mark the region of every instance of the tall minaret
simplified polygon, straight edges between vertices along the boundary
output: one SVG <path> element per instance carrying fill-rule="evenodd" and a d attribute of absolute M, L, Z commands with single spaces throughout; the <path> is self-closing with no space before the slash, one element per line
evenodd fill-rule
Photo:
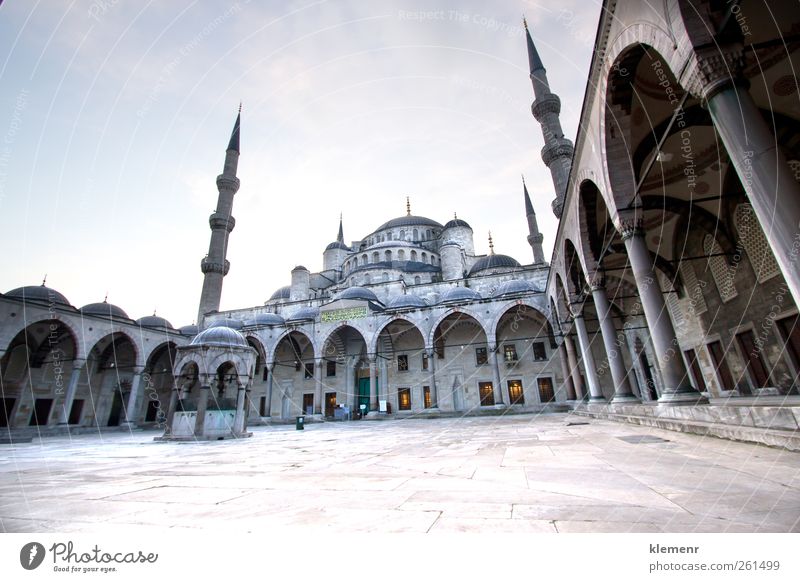
<path fill-rule="evenodd" d="M 545 70 L 534 44 L 527 26 L 527 21 L 523 19 L 526 34 L 529 63 L 530 75 L 535 95 L 535 100 L 532 105 L 532 114 L 541 125 L 545 144 L 541 151 L 541 157 L 550 170 L 555 188 L 556 197 L 551 205 L 555 215 L 560 218 L 562 211 L 570 170 L 573 151 L 573 143 L 564 137 L 559 118 L 561 103 L 557 95 L 551 93 Z"/>
<path fill-rule="evenodd" d="M 235 225 L 235 221 L 232 215 L 232 207 L 233 199 L 240 186 L 240 182 L 236 175 L 240 150 L 240 127 L 241 103 L 227 149 L 223 172 L 217 177 L 218 199 L 216 210 L 208 219 L 212 231 L 208 254 L 201 260 L 201 270 L 204 274 L 204 279 L 199 308 L 197 323 L 199 329 L 203 330 L 205 314 L 219 310 L 223 280 L 229 269 L 230 265 L 226 258 L 228 238 Z"/>
<path fill-rule="evenodd" d="M 340 221 L 339 228 L 337 236 L 337 242 L 343 244 L 344 242 L 343 227 L 343 218 L 341 213 L 340 215 Z"/>
<path fill-rule="evenodd" d="M 526 215 L 528 224 L 529 232 L 527 239 L 533 251 L 534 260 L 534 264 L 543 264 L 545 261 L 542 246 L 543 236 L 539 231 L 535 212 L 523 176 L 522 178 L 526 211 Z"/>

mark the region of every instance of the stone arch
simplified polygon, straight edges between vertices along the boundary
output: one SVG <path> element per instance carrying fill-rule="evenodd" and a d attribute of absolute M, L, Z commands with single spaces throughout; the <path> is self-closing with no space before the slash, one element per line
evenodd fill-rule
<path fill-rule="evenodd" d="M 367 339 L 368 335 L 361 329 L 351 323 L 345 322 L 340 322 L 325 335 L 319 343 L 319 351 L 315 351 L 315 357 L 319 359 L 325 357 L 326 348 L 327 344 L 335 337 L 337 333 L 347 328 L 351 329 L 359 335 L 363 341 L 365 346 L 369 346 Z"/>
<path fill-rule="evenodd" d="M 41 317 L 27 323 L 23 321 L 9 335 L 12 339 L 4 348 L 7 354 L 10 350 L 9 347 L 19 335 L 35 325 L 55 323 L 64 327 L 69 333 L 72 340 L 73 346 L 74 359 L 86 359 L 86 355 L 84 342 L 79 342 L 78 339 L 81 335 L 73 324 L 66 319 L 60 318 Z"/>
<path fill-rule="evenodd" d="M 378 341 L 383 331 L 391 324 L 398 321 L 403 321 L 407 323 L 419 332 L 424 346 L 427 346 L 426 339 L 429 335 L 419 327 L 418 323 L 406 315 L 398 314 L 392 317 L 384 323 L 379 326 L 369 339 L 367 346 L 368 353 L 377 353 Z"/>
<path fill-rule="evenodd" d="M 276 352 L 282 341 L 294 333 L 304 336 L 308 341 L 316 358 L 317 350 L 317 346 L 312 334 L 309 333 L 300 328 L 289 328 L 284 330 L 281 334 L 277 336 L 268 351 L 266 361 L 271 362 L 275 361 Z"/>
<path fill-rule="evenodd" d="M 498 327 L 502 319 L 509 313 L 514 310 L 518 310 L 522 308 L 528 311 L 530 316 L 541 318 L 550 328 L 550 321 L 546 314 L 542 312 L 541 307 L 528 300 L 520 299 L 508 304 L 502 308 L 499 312 L 492 320 L 489 327 L 492 331 L 492 336 L 497 337 Z M 548 331 L 552 334 L 552 328 Z"/>
<path fill-rule="evenodd" d="M 585 266 L 581 258 L 581 253 L 579 253 L 573 241 L 569 238 L 564 238 L 564 255 L 565 270 L 567 277 L 567 283 L 572 285 L 568 289 L 570 297 L 580 295 L 586 284 Z"/>
<path fill-rule="evenodd" d="M 614 226 L 609 215 L 605 196 L 595 182 L 587 177 L 580 182 L 578 188 L 578 217 L 580 250 L 588 272 L 592 272 L 596 270 L 601 262 L 606 251 L 606 246 L 614 234 Z M 601 217 L 604 226 L 600 229 L 599 224 Z"/>
<path fill-rule="evenodd" d="M 255 370 L 253 374 L 258 375 L 266 364 L 267 362 L 266 349 L 263 342 L 260 337 L 249 332 L 246 336 L 246 340 L 251 347 L 256 351 Z"/>
<path fill-rule="evenodd" d="M 436 318 L 432 323 L 431 328 L 427 336 L 427 342 L 426 347 L 433 347 L 435 344 L 435 338 L 438 328 L 445 319 L 453 314 L 462 313 L 474 319 L 477 324 L 488 338 L 494 336 L 490 336 L 491 330 L 487 329 L 481 318 L 477 313 L 470 309 L 459 307 L 457 308 L 451 308 Z"/>

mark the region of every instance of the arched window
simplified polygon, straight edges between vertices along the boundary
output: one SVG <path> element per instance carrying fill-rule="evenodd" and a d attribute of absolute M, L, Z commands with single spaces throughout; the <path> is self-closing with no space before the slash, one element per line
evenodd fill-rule
<path fill-rule="evenodd" d="M 372 262 L 374 263 L 378 263 L 379 261 L 379 254 L 377 251 L 372 253 Z"/>
<path fill-rule="evenodd" d="M 421 283 L 421 279 L 420 276 L 415 276 L 414 279 L 414 283 L 415 285 L 419 285 Z"/>
<path fill-rule="evenodd" d="M 417 261 L 417 252 L 414 250 L 413 249 L 410 253 L 410 260 L 413 261 Z"/>
<path fill-rule="evenodd" d="M 413 229 L 413 240 L 416 241 L 419 239 L 419 234 L 418 229 Z"/>
<path fill-rule="evenodd" d="M 722 256 L 722 250 L 719 244 L 713 236 L 707 234 L 704 238 L 704 252 L 708 256 L 707 269 L 711 269 L 711 273 L 720 295 L 723 302 L 727 302 L 735 298 L 738 294 L 733 281 L 736 270 L 734 267 L 729 266 L 724 256 Z"/>
<path fill-rule="evenodd" d="M 400 230 L 399 235 L 399 240 L 405 240 L 405 232 L 404 230 Z"/>
<path fill-rule="evenodd" d="M 389 281 L 389 274 L 388 272 L 384 272 L 383 275 L 383 280 L 384 282 Z"/>
<path fill-rule="evenodd" d="M 405 253 L 402 249 L 398 251 L 398 261 L 404 261 L 405 259 Z"/>
<path fill-rule="evenodd" d="M 386 239 L 387 241 L 391 241 L 393 237 L 391 232 L 388 232 L 386 235 Z"/>
<path fill-rule="evenodd" d="M 391 262 L 392 260 L 392 252 L 391 250 L 387 250 L 386 252 L 385 250 L 385 259 L 387 262 Z"/>
<path fill-rule="evenodd" d="M 427 262 L 427 254 L 424 252 L 422 252 L 421 255 L 421 259 L 423 263 Z"/>
<path fill-rule="evenodd" d="M 364 279 L 364 283 L 366 284 L 370 284 L 371 280 L 371 278 L 369 274 L 366 274 Z"/>
<path fill-rule="evenodd" d="M 767 240 L 750 204 L 737 205 L 735 212 L 734 221 L 741 243 L 744 248 L 759 283 L 761 283 L 781 273 Z"/>
<path fill-rule="evenodd" d="M 369 255 L 365 254 L 363 255 L 362 256 L 362 265 L 367 265 L 368 263 L 368 256 Z"/>
<path fill-rule="evenodd" d="M 432 240 L 433 239 L 433 235 L 432 230 L 428 229 L 426 233 L 426 237 L 428 240 Z"/>

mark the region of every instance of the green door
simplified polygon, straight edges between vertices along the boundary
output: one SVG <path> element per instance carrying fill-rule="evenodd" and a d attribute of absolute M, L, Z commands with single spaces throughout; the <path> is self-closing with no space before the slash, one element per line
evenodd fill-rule
<path fill-rule="evenodd" d="M 370 383 L 369 378 L 359 378 L 358 383 L 358 405 L 359 409 L 362 404 L 366 406 L 366 411 L 369 412 L 370 387 Z"/>

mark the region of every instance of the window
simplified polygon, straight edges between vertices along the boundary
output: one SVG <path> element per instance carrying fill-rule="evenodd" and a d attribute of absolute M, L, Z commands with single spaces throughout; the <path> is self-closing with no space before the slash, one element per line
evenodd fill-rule
<path fill-rule="evenodd" d="M 780 270 L 759 222 L 750 204 L 741 204 L 736 207 L 734 221 L 735 225 L 752 267 L 756 274 L 758 282 L 761 283 L 779 274 Z"/>
<path fill-rule="evenodd" d="M 722 256 L 723 252 L 719 244 L 714 237 L 710 235 L 706 235 L 704 239 L 704 250 L 708 258 L 708 265 L 720 295 L 722 302 L 724 303 L 729 301 L 737 296 L 737 291 L 734 285 L 734 277 L 737 270 L 730 266 L 724 256 Z"/>
<path fill-rule="evenodd" d="M 800 373 L 800 328 L 797 314 L 783 319 L 777 320 L 776 324 L 785 342 L 785 350 L 794 368 L 796 374 Z"/>
<path fill-rule="evenodd" d="M 712 357 L 720 386 L 721 390 L 732 390 L 736 387 L 731 373 L 724 355 L 721 343 L 719 341 L 715 341 L 708 344 L 707 346 Z"/>
<path fill-rule="evenodd" d="M 698 391 L 703 392 L 708 391 L 698 362 L 696 356 L 695 349 L 689 349 L 684 352 L 693 378 L 695 387 Z"/>
<path fill-rule="evenodd" d="M 295 371 L 300 371 L 302 368 L 302 362 L 298 361 L 300 360 L 295 360 Z"/>
<path fill-rule="evenodd" d="M 265 365 L 263 369 L 263 381 L 267 381 L 268 379 L 269 369 L 268 371 L 268 366 Z"/>
<path fill-rule="evenodd" d="M 259 416 L 264 417 L 266 413 L 266 403 L 267 399 L 265 396 L 260 398 L 259 409 Z"/>
<path fill-rule="evenodd" d="M 314 366 L 313 362 L 309 362 L 304 364 L 305 373 L 304 377 L 305 379 L 309 379 L 314 377 Z"/>
<path fill-rule="evenodd" d="M 397 367 L 399 372 L 405 372 L 409 370 L 408 363 L 408 355 L 399 355 L 397 359 Z"/>
<path fill-rule="evenodd" d="M 398 391 L 398 406 L 399 410 L 411 410 L 411 396 L 409 388 L 400 388 Z"/>
<path fill-rule="evenodd" d="M 424 408 L 431 408 L 432 406 L 430 386 L 423 386 L 423 390 Z"/>
<path fill-rule="evenodd" d="M 413 261 L 417 261 L 417 252 L 414 250 L 413 249 L 410 253 L 410 260 Z"/>
<path fill-rule="evenodd" d="M 505 344 L 504 347 L 504 356 L 506 362 L 515 362 L 518 360 L 516 348 L 514 344 Z"/>
<path fill-rule="evenodd" d="M 418 229 L 413 229 L 413 240 L 416 241 L 419 239 L 419 234 Z"/>
<path fill-rule="evenodd" d="M 545 344 L 544 342 L 533 342 L 532 346 L 533 358 L 536 361 L 546 361 L 547 359 Z"/>
<path fill-rule="evenodd" d="M 476 365 L 478 366 L 487 364 L 488 360 L 487 353 L 487 347 L 480 347 L 475 349 L 476 355 Z"/>
<path fill-rule="evenodd" d="M 365 254 L 363 255 L 362 256 L 362 265 L 366 266 L 368 263 L 368 256 L 369 255 Z"/>
<path fill-rule="evenodd" d="M 372 253 L 372 262 L 374 263 L 378 263 L 379 261 L 379 254 L 377 251 Z"/>
<path fill-rule="evenodd" d="M 537 381 L 539 392 L 540 402 L 542 403 L 551 402 L 555 401 L 555 394 L 553 388 L 553 383 L 551 378 L 547 377 L 543 378 L 538 378 Z"/>
<path fill-rule="evenodd" d="M 480 382 L 479 385 L 480 402 L 481 406 L 491 406 L 495 404 L 493 392 L 493 384 L 490 382 Z"/>
<path fill-rule="evenodd" d="M 326 376 L 329 377 L 335 377 L 336 375 L 336 362 L 330 360 L 326 362 Z"/>
<path fill-rule="evenodd" d="M 414 279 L 414 284 L 417 285 L 421 284 L 421 280 L 420 276 L 415 276 Z"/>
<path fill-rule="evenodd" d="M 425 263 L 426 261 L 427 263 L 427 254 L 424 252 L 422 252 L 421 255 L 421 262 Z"/>
<path fill-rule="evenodd" d="M 510 380 L 507 382 L 508 388 L 509 400 L 510 404 L 524 404 L 524 394 L 521 380 Z"/>
<path fill-rule="evenodd" d="M 405 240 L 405 232 L 404 230 L 400 230 L 399 235 L 399 240 Z"/>
<path fill-rule="evenodd" d="M 401 250 L 398 251 L 398 261 L 405 261 L 405 251 L 401 249 Z"/>
<path fill-rule="evenodd" d="M 303 403 L 302 414 L 313 415 L 314 409 L 314 393 L 309 393 L 307 394 L 303 394 Z"/>
<path fill-rule="evenodd" d="M 422 370 L 428 370 L 429 362 L 428 358 L 428 354 L 425 352 L 423 352 L 422 357 Z"/>
<path fill-rule="evenodd" d="M 391 250 L 387 250 L 386 252 L 385 250 L 385 259 L 387 262 L 391 262 L 392 260 L 392 252 Z"/>
<path fill-rule="evenodd" d="M 761 349 L 755 345 L 755 337 L 752 331 L 748 330 L 737 334 L 736 338 L 742 353 L 748 375 L 753 386 L 759 388 L 768 386 L 769 382 L 769 374 L 761 354 Z"/>

